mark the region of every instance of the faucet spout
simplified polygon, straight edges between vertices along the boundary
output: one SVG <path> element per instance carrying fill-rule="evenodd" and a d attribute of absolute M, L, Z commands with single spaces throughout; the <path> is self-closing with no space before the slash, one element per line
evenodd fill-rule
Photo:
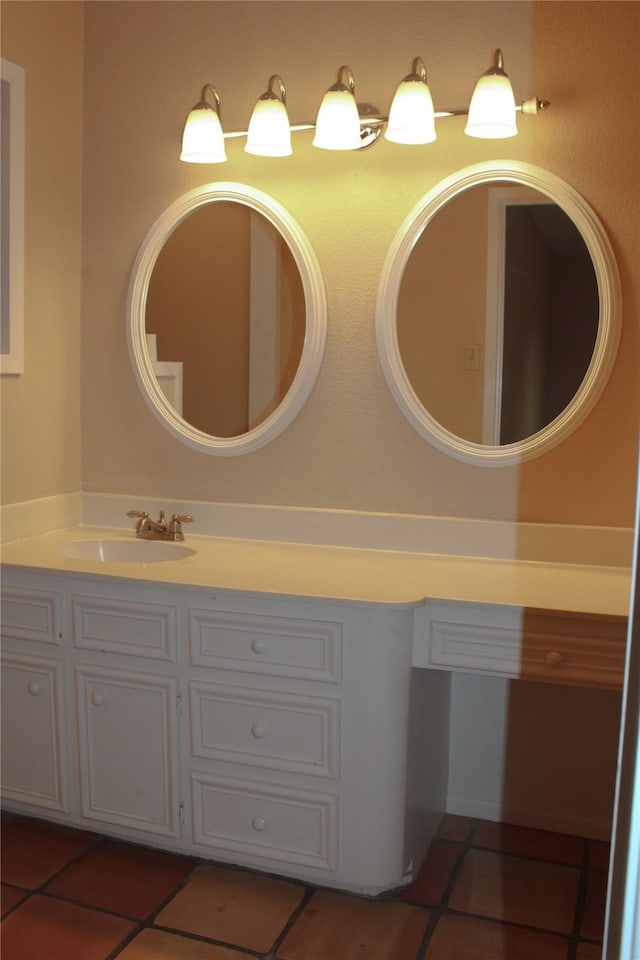
<path fill-rule="evenodd" d="M 159 511 L 159 516 L 157 520 L 153 520 L 147 511 L 132 511 L 127 511 L 127 516 L 138 519 L 136 526 L 136 536 L 144 539 L 181 541 L 185 538 L 182 529 L 182 523 L 191 522 L 193 518 L 188 515 L 173 514 L 169 522 L 166 519 L 164 510 Z"/>

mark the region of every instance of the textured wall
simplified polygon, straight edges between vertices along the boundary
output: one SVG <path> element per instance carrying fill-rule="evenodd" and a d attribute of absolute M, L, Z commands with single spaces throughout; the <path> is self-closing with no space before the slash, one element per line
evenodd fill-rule
<path fill-rule="evenodd" d="M 637 387 L 638 265 L 638 116 L 626 106 L 637 81 L 638 5 L 625 3 L 427 2 L 281 3 L 264 2 L 93 2 L 85 5 L 82 345 L 82 476 L 85 490 L 164 497 L 560 522 L 631 524 L 635 479 L 638 400 Z M 376 289 L 384 258 L 398 227 L 419 198 L 445 176 L 468 164 L 491 159 L 528 160 L 565 178 L 582 193 L 605 223 L 620 263 L 625 307 L 622 352 L 600 404 L 575 434 L 555 450 L 519 468 L 471 468 L 434 449 L 414 432 L 396 407 L 383 378 L 375 347 L 374 316 Z M 182 445 L 162 429 L 141 398 L 128 362 L 125 333 L 126 291 L 133 259 L 148 228 L 169 204 L 192 187 L 220 179 L 243 182 L 268 192 L 290 210 L 312 242 L 324 275 L 329 309 L 327 349 L 317 385 L 299 418 L 269 446 L 242 457 L 211 458 Z M 239 141 L 229 144 L 229 163 L 219 167 L 194 167 L 177 161 L 182 122 L 205 80 L 215 82 L 223 99 L 223 119 L 228 128 L 245 127 L 253 103 L 275 70 L 284 75 L 292 118 L 312 118 L 340 63 L 349 63 L 356 77 L 358 98 L 387 109 L 394 88 L 417 54 L 426 59 L 436 105 L 462 105 L 499 44 L 518 98 L 537 93 L 554 101 L 548 116 L 522 120 L 519 138 L 484 143 L 464 137 L 460 119 L 440 124 L 437 143 L 409 150 L 386 142 L 360 154 L 332 154 L 311 148 L 309 134 L 297 135 L 294 156 L 278 162 L 246 156 Z M 11 500 L 29 497 L 22 459 L 10 476 Z"/>
<path fill-rule="evenodd" d="M 80 458 L 80 241 L 81 219 L 82 50 L 83 6 L 77 3 L 8 3 L 2 4 L 2 56 L 24 67 L 26 88 L 25 177 L 25 374 L 2 376 L 2 499 L 8 503 L 75 491 L 81 487 Z"/>

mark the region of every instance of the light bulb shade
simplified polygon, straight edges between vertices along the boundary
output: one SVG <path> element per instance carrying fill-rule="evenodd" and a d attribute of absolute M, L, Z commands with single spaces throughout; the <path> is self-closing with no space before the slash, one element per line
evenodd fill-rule
<path fill-rule="evenodd" d="M 184 127 L 180 160 L 192 163 L 215 163 L 227 161 L 225 149 L 223 132 L 217 111 L 204 101 L 200 102 L 190 112 Z"/>
<path fill-rule="evenodd" d="M 278 97 L 268 95 L 259 99 L 255 106 L 250 120 L 245 148 L 246 152 L 254 155 L 276 157 L 292 155 L 291 136 L 289 120 L 285 104 Z"/>
<path fill-rule="evenodd" d="M 502 53 L 498 50 L 495 54 L 494 66 L 478 80 L 470 103 L 465 133 L 472 137 L 488 139 L 508 138 L 517 134 L 516 117 L 516 104 L 511 84 L 502 67 Z"/>
<path fill-rule="evenodd" d="M 339 68 L 338 82 L 331 87 L 323 97 L 317 117 L 313 146 L 329 150 L 358 150 L 362 144 L 360 133 L 360 121 L 358 109 L 354 94 L 353 78 L 347 66 Z M 345 73 L 349 74 L 349 88 L 342 82 L 341 77 Z"/>
<path fill-rule="evenodd" d="M 417 76 L 405 78 L 398 86 L 391 105 L 387 127 L 383 137 L 389 141 L 401 144 L 426 144 L 436 140 L 434 108 L 430 91 L 426 81 Z"/>

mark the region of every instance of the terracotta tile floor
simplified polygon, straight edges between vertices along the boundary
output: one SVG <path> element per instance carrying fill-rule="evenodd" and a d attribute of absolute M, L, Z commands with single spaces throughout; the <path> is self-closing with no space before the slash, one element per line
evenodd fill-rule
<path fill-rule="evenodd" d="M 445 816 L 418 878 L 411 887 L 372 900 L 194 858 L 166 853 L 39 821 L 6 815 L 2 823 L 2 960 L 290 960 L 600 960 L 606 890 L 608 844 L 461 817 Z"/>

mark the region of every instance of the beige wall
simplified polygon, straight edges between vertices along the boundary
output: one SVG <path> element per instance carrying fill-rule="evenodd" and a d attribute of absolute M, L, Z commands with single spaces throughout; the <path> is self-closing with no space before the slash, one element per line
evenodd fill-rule
<path fill-rule="evenodd" d="M 638 338 L 638 115 L 626 105 L 637 83 L 639 5 L 631 3 L 421 2 L 264 2 L 92 2 L 85 6 L 83 249 L 83 481 L 85 490 L 151 496 L 542 521 L 631 524 L 636 465 Z M 611 381 L 598 407 L 576 433 L 555 450 L 519 468 L 481 469 L 452 460 L 418 437 L 395 406 L 382 375 L 375 347 L 374 318 L 376 289 L 384 258 L 398 227 L 419 198 L 445 176 L 468 164 L 491 159 L 525 160 L 546 168 L 572 183 L 593 206 L 608 230 L 621 268 L 625 309 L 622 348 Z M 184 446 L 162 429 L 140 396 L 128 360 L 125 332 L 126 291 L 133 259 L 150 225 L 181 193 L 212 180 L 240 181 L 266 191 L 287 207 L 309 237 L 323 270 L 329 308 L 327 348 L 317 385 L 299 418 L 270 445 L 243 457 L 209 457 Z M 308 133 L 295 136 L 293 157 L 275 162 L 245 155 L 240 140 L 229 143 L 227 165 L 203 168 L 178 162 L 181 123 L 205 81 L 215 82 L 223 98 L 223 120 L 228 129 L 245 127 L 252 105 L 274 70 L 284 75 L 292 118 L 311 118 L 341 63 L 351 64 L 359 97 L 387 110 L 394 87 L 417 54 L 426 59 L 437 106 L 467 103 L 474 82 L 500 44 L 518 98 L 536 93 L 554 101 L 546 117 L 521 120 L 521 134 L 511 141 L 483 142 L 464 137 L 461 119 L 440 123 L 437 143 L 412 149 L 384 142 L 364 153 L 334 154 L 313 149 Z M 9 470 L 13 500 L 30 495 L 26 461 Z M 20 429 L 26 429 L 26 412 L 19 408 Z"/>
<path fill-rule="evenodd" d="M 80 248 L 81 216 L 82 55 L 83 5 L 78 3 L 2 2 L 2 56 L 25 68 L 26 97 L 25 170 L 25 370 L 23 375 L 2 375 L 2 498 L 5 504 L 79 490 L 80 486 Z"/>

